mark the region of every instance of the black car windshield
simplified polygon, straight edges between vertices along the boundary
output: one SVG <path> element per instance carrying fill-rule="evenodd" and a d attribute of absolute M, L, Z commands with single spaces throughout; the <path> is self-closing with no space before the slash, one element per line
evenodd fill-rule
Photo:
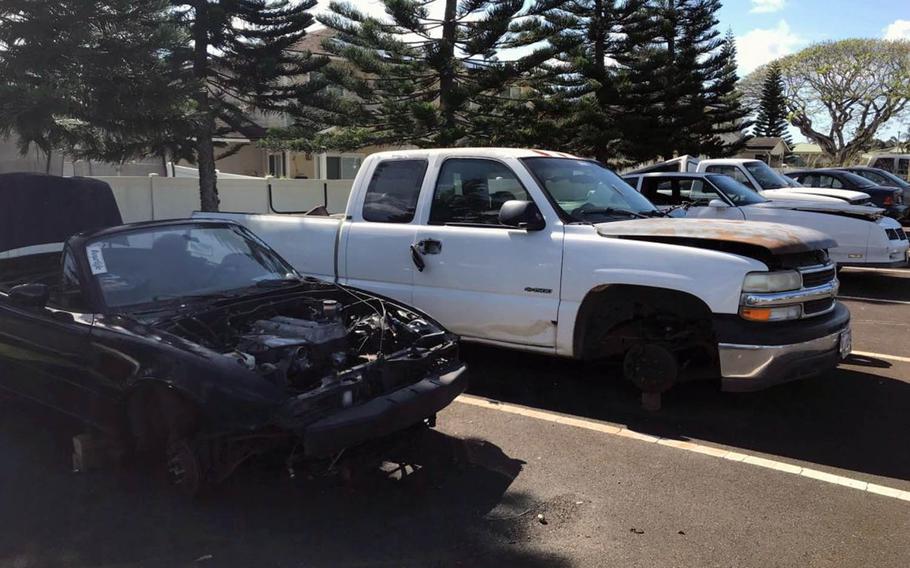
<path fill-rule="evenodd" d="M 710 182 L 730 200 L 736 206 L 752 205 L 769 201 L 740 182 L 729 176 L 715 174 L 707 176 Z"/>
<path fill-rule="evenodd" d="M 748 161 L 744 163 L 745 168 L 749 171 L 756 180 L 762 189 L 777 189 L 793 186 L 792 181 L 774 170 L 762 161 Z"/>
<path fill-rule="evenodd" d="M 660 214 L 654 205 L 612 171 L 597 162 L 582 159 L 541 157 L 521 159 L 553 201 L 564 213 L 577 221 L 587 222 L 600 221 L 611 219 L 625 219 Z"/>
<path fill-rule="evenodd" d="M 874 187 L 876 184 L 872 181 L 857 174 L 851 172 L 843 171 L 839 173 L 855 187 Z"/>
<path fill-rule="evenodd" d="M 299 277 L 291 266 L 263 243 L 235 225 L 189 225 L 150 227 L 107 236 L 90 241 L 85 247 L 91 273 L 97 281 L 106 306 L 122 308 L 197 297 L 217 296 L 265 283 L 295 279 Z"/>
<path fill-rule="evenodd" d="M 860 170 L 853 173 L 861 175 L 880 185 L 893 186 L 903 188 L 910 188 L 910 183 L 892 173 L 882 170 Z"/>

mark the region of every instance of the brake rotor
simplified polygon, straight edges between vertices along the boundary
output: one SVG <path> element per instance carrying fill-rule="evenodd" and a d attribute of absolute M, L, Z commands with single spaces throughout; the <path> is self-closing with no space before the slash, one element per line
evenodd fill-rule
<path fill-rule="evenodd" d="M 678 378 L 679 366 L 676 357 L 672 351 L 659 344 L 637 344 L 626 353 L 623 363 L 624 376 L 643 392 L 650 393 L 661 393 L 671 388 Z"/>

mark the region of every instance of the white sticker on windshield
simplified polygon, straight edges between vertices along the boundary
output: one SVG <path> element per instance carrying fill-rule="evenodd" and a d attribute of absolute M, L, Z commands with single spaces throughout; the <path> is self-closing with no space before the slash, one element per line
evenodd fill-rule
<path fill-rule="evenodd" d="M 93 245 L 86 248 L 90 267 L 92 274 L 95 275 L 106 274 L 108 271 L 103 255 L 101 245 Z"/>

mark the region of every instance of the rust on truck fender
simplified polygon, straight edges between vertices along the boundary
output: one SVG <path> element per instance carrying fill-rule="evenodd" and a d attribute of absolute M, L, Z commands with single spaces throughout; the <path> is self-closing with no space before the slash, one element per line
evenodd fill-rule
<path fill-rule="evenodd" d="M 773 255 L 804 253 L 837 246 L 836 241 L 822 232 L 801 227 L 776 223 L 748 221 L 668 218 L 657 218 L 603 223 L 596 225 L 597 233 L 604 237 L 634 239 L 670 243 L 679 240 L 681 244 L 690 244 L 694 241 L 735 243 L 755 247 L 761 247 Z"/>

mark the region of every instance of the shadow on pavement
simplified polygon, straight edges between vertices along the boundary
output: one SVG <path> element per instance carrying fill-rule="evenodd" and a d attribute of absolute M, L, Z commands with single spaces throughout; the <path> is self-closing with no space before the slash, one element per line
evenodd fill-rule
<path fill-rule="evenodd" d="M 663 395 L 663 409 L 653 413 L 642 410 L 638 391 L 622 380 L 619 366 L 599 366 L 478 346 L 466 346 L 462 352 L 471 372 L 470 393 L 512 403 L 622 424 L 636 431 L 666 437 L 689 438 L 881 476 L 910 480 L 910 454 L 907 450 L 907 434 L 910 430 L 910 383 L 842 367 L 822 377 L 782 385 L 755 393 L 721 393 L 716 382 L 698 382 L 679 385 Z"/>
<path fill-rule="evenodd" d="M 507 456 L 496 446 L 480 440 L 455 438 L 429 429 L 420 435 L 404 457 L 415 466 L 405 475 L 374 469 L 343 485 L 337 478 L 290 481 L 282 468 L 264 463 L 250 463 L 201 501 L 190 501 L 177 495 L 146 472 L 130 469 L 78 474 L 69 473 L 70 437 L 79 431 L 79 425 L 26 403 L 2 403 L 0 425 L 0 566 L 57 566 L 228 567 L 271 566 L 567 566 L 567 560 L 556 554 L 535 552 L 528 530 L 536 515 L 525 515 L 503 521 L 496 512 L 513 510 L 535 499 L 508 489 L 524 463 Z"/>
<path fill-rule="evenodd" d="M 854 271 L 846 268 L 839 274 L 840 286 L 840 296 L 856 297 L 874 299 L 886 301 L 910 301 L 910 269 L 895 269 L 895 272 Z M 897 272 L 906 272 L 906 275 L 896 275 Z"/>

